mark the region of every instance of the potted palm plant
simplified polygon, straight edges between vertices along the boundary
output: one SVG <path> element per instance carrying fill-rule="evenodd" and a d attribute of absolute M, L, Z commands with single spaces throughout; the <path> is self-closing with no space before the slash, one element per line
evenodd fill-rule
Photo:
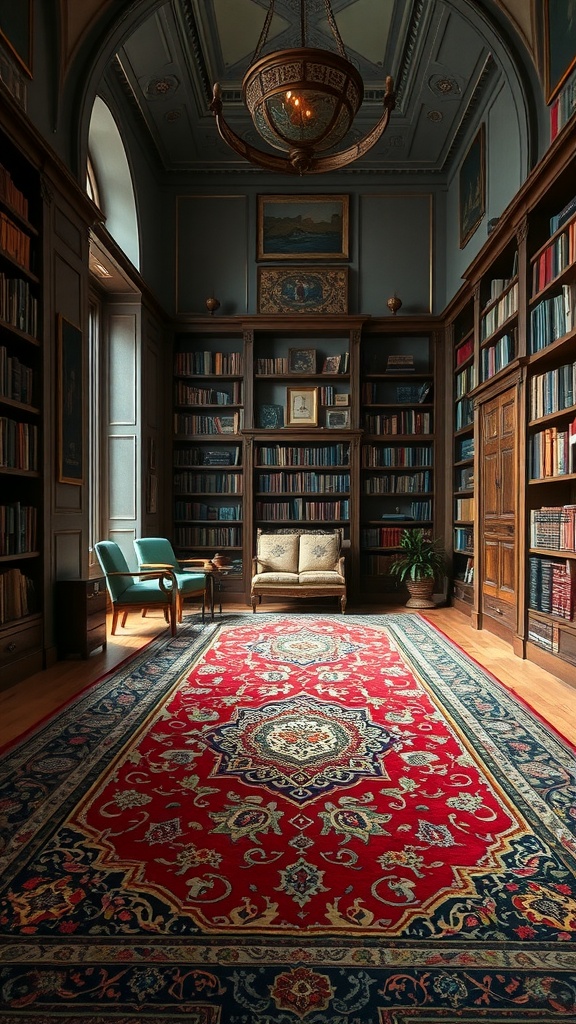
<path fill-rule="evenodd" d="M 445 570 L 445 555 L 437 540 L 430 539 L 422 529 L 404 529 L 399 543 L 403 553 L 391 565 L 390 572 L 405 584 L 410 594 L 406 607 L 421 608 L 431 608 L 435 606 L 432 596 L 436 582 L 442 580 Z"/>

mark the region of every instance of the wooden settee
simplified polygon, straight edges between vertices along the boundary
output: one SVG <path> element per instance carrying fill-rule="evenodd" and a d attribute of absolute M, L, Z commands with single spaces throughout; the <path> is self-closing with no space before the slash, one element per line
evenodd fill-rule
<path fill-rule="evenodd" d="M 339 600 L 341 612 L 345 612 L 347 598 L 346 585 L 343 531 L 339 529 L 321 531 L 302 529 L 281 529 L 270 531 L 258 529 L 256 553 L 252 560 L 251 603 L 254 613 L 263 596 L 285 599 L 319 598 L 334 596 Z"/>

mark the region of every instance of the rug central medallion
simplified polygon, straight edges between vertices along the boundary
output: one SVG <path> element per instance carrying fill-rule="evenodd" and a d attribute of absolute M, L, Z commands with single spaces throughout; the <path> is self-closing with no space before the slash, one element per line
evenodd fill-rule
<path fill-rule="evenodd" d="M 281 792 L 297 803 L 304 803 L 335 789 L 353 785 L 361 778 L 374 777 L 387 778 L 381 757 L 400 740 L 383 726 L 372 721 L 365 709 L 346 709 L 340 705 L 319 701 L 310 695 L 300 695 L 294 699 L 268 703 L 260 707 L 238 709 L 234 720 L 208 733 L 206 737 L 208 743 L 220 756 L 212 777 L 231 775 L 241 778 L 245 783 Z"/>
<path fill-rule="evenodd" d="M 302 666 L 338 661 L 344 657 L 360 649 L 359 645 L 341 636 L 323 634 L 303 627 L 299 631 L 259 638 L 255 643 L 247 644 L 247 648 L 253 653 L 271 660 Z"/>

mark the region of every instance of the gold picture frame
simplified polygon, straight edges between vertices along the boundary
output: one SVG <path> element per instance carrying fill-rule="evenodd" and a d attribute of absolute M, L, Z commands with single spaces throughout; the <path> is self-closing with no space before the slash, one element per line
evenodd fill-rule
<path fill-rule="evenodd" d="M 258 246 L 257 255 L 258 260 L 309 260 L 318 259 L 331 260 L 336 259 L 345 260 L 349 259 L 349 196 L 345 194 L 331 195 L 259 195 L 257 229 Z"/>
<path fill-rule="evenodd" d="M 287 414 L 286 421 L 288 426 L 317 426 L 318 418 L 318 387 L 287 387 Z"/>
<path fill-rule="evenodd" d="M 343 314 L 348 312 L 348 268 L 332 267 L 258 267 L 258 313 L 281 313 Z"/>

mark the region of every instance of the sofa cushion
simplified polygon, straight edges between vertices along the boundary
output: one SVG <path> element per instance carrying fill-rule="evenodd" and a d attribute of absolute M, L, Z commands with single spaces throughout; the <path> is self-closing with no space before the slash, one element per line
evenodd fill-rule
<path fill-rule="evenodd" d="M 326 570 L 302 572 L 298 574 L 298 581 L 301 586 L 326 586 L 328 585 L 341 586 L 345 585 L 345 578 L 338 572 Z"/>
<path fill-rule="evenodd" d="M 337 564 L 340 548 L 340 538 L 339 534 L 324 535 L 302 534 L 300 538 L 298 569 L 299 573 L 324 570 L 334 570 Z"/>
<path fill-rule="evenodd" d="M 257 572 L 289 572 L 296 573 L 298 565 L 298 536 L 289 535 L 263 534 L 258 539 Z"/>
<path fill-rule="evenodd" d="M 252 579 L 252 585 L 264 586 L 281 585 L 299 585 L 299 577 L 297 573 L 285 572 L 271 572 L 257 573 Z"/>

